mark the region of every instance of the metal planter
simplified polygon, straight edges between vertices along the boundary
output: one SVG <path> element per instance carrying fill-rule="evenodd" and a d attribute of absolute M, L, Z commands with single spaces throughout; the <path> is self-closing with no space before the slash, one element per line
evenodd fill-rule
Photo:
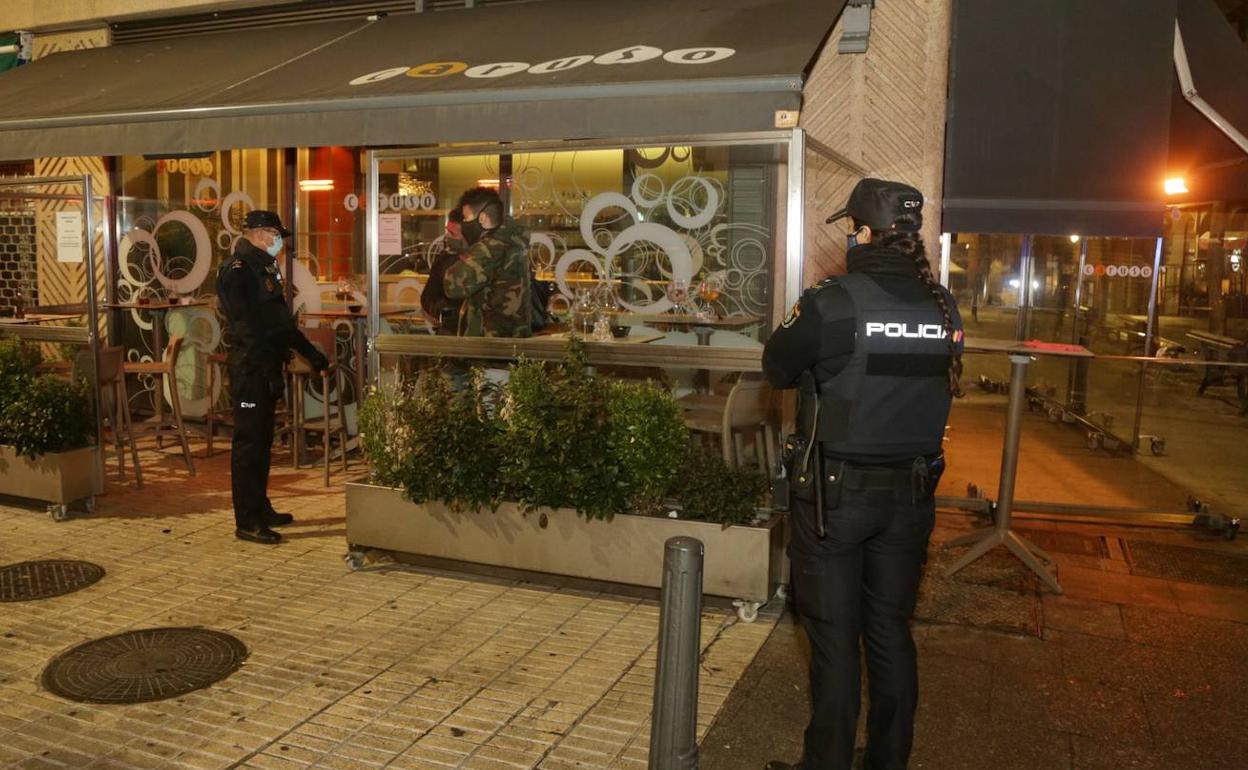
<path fill-rule="evenodd" d="M 47 453 L 32 460 L 20 455 L 12 446 L 0 445 L 0 495 L 31 499 L 51 503 L 54 511 L 63 514 L 70 503 L 86 500 L 89 508 L 95 495 L 102 493 L 103 486 L 97 447 L 91 446 L 63 452 Z"/>
<path fill-rule="evenodd" d="M 783 519 L 775 518 L 761 526 L 723 526 L 711 523 L 649 516 L 621 515 L 610 521 L 587 521 L 571 509 L 547 509 L 525 515 L 515 503 L 503 503 L 496 512 L 452 512 L 439 503 L 415 504 L 403 499 L 399 489 L 349 482 L 346 489 L 346 537 L 352 548 L 374 548 L 436 558 L 654 588 L 661 587 L 664 543 L 673 536 L 695 537 L 705 544 L 704 593 L 748 602 L 747 614 L 772 596 L 782 579 L 784 539 Z"/>

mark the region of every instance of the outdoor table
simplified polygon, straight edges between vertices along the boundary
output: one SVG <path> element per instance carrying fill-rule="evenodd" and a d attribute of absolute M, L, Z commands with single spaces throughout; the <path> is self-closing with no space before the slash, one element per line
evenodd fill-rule
<path fill-rule="evenodd" d="M 356 311 L 345 308 L 334 308 L 315 311 L 303 310 L 300 314 L 305 317 L 332 320 L 346 320 L 350 322 L 355 353 L 355 372 L 356 404 L 362 404 L 365 390 L 365 341 L 367 333 L 368 310 L 363 309 Z M 386 310 L 383 306 L 380 316 L 386 318 L 394 318 L 419 314 L 419 310 L 408 308 L 399 308 Z"/>
<path fill-rule="evenodd" d="M 106 303 L 103 307 L 109 310 L 119 311 L 132 310 L 146 310 L 151 312 L 153 325 L 153 342 L 154 354 L 158 362 L 163 354 L 165 343 L 165 332 L 164 328 L 165 316 L 169 310 L 176 309 L 208 306 L 209 302 L 205 300 L 194 300 L 187 302 L 159 302 L 139 303 L 135 302 L 127 303 Z"/>
<path fill-rule="evenodd" d="M 944 548 L 971 545 L 971 549 L 947 569 L 945 577 L 950 577 L 999 545 L 1003 545 L 1058 594 L 1064 593 L 1055 576 L 1045 565 L 1054 562 L 1049 555 L 1011 529 L 1023 409 L 1026 402 L 1026 383 L 1027 367 L 1037 354 L 1070 358 L 1090 358 L 1094 355 L 1082 346 L 1016 341 L 978 339 L 965 342 L 965 350 L 975 352 L 998 352 L 1008 354 L 1011 364 L 1007 417 L 995 518 L 993 526 L 965 534 L 946 543 Z"/>

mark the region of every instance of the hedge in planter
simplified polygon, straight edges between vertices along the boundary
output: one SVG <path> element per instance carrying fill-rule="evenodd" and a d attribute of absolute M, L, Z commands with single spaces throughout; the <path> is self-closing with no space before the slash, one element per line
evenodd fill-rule
<path fill-rule="evenodd" d="M 457 509 L 495 508 L 502 499 L 516 501 L 526 508 L 573 508 L 587 518 L 610 518 L 619 513 L 654 513 L 674 495 L 692 517 L 728 524 L 749 522 L 767 485 L 761 474 L 727 467 L 719 456 L 692 451 L 680 408 L 667 391 L 651 383 L 615 381 L 591 375 L 577 346 L 573 345 L 566 360 L 556 365 L 524 360 L 512 366 L 509 382 L 501 389 L 488 385 L 478 372 L 468 387 L 457 392 L 443 374 L 425 372 L 411 386 L 374 393 L 364 406 L 361 418 L 364 447 L 373 464 L 378 482 L 402 488 L 413 502 L 439 501 Z"/>
<path fill-rule="evenodd" d="M 41 361 L 38 350 L 15 339 L 0 342 L 0 444 L 12 446 L 21 454 L 32 459 L 42 454 L 65 451 L 87 446 L 94 431 L 94 423 L 89 405 L 89 395 L 86 383 L 82 381 L 69 382 L 51 375 L 34 375 L 34 369 Z"/>

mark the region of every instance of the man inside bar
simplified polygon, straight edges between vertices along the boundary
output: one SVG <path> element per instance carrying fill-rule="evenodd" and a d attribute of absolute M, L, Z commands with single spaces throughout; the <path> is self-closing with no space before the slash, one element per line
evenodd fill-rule
<path fill-rule="evenodd" d="M 532 324 L 527 233 L 520 227 L 504 219 L 504 206 L 497 192 L 489 188 L 479 187 L 466 191 L 458 205 L 463 215 L 462 236 L 469 249 L 445 270 L 443 291 L 449 300 L 462 300 L 458 329 L 460 336 L 529 337 L 532 333 Z"/>

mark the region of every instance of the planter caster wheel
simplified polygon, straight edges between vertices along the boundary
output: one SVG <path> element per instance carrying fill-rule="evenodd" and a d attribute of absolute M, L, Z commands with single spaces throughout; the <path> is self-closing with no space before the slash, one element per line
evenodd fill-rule
<path fill-rule="evenodd" d="M 740 621 L 746 623 L 752 623 L 757 620 L 760 603 L 744 600 L 737 600 L 732 603 L 737 608 L 737 614 Z"/>
<path fill-rule="evenodd" d="M 1048 410 L 1047 415 L 1050 421 L 1056 423 L 1061 421 L 1063 414 L 1061 409 L 1057 407 L 1053 407 Z"/>
<path fill-rule="evenodd" d="M 54 521 L 60 522 L 68 520 L 70 517 L 67 505 L 63 504 L 52 504 L 48 506 L 48 511 Z"/>
<path fill-rule="evenodd" d="M 1150 439 L 1150 451 L 1155 456 L 1160 456 L 1165 453 L 1166 443 L 1164 438 L 1156 437 Z"/>
<path fill-rule="evenodd" d="M 358 571 L 363 568 L 365 560 L 365 553 L 362 551 L 357 551 L 353 550 L 344 555 L 344 560 L 351 571 Z"/>
<path fill-rule="evenodd" d="M 1101 448 L 1104 438 L 1101 434 L 1093 433 L 1089 433 L 1087 436 L 1086 442 L 1089 449 L 1095 450 Z"/>

